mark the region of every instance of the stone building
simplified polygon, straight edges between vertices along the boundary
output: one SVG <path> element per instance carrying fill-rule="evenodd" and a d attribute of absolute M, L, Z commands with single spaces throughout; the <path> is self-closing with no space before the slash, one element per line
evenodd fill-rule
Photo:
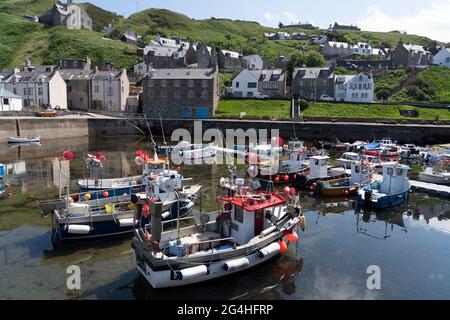
<path fill-rule="evenodd" d="M 426 66 L 431 65 L 433 61 L 433 57 L 431 53 L 423 47 L 418 45 L 414 45 L 409 43 L 405 43 L 400 40 L 397 46 L 394 50 L 392 50 L 388 57 L 392 60 L 397 67 L 402 67 L 406 68 L 412 66 Z"/>
<path fill-rule="evenodd" d="M 190 44 L 185 56 L 185 62 L 187 66 L 194 65 L 199 68 L 211 68 L 217 65 L 218 61 L 217 50 L 211 47 L 200 44 L 196 44 L 190 43 Z"/>
<path fill-rule="evenodd" d="M 150 69 L 143 81 L 143 111 L 148 117 L 157 118 L 171 118 L 175 119 L 188 118 L 208 118 L 214 116 L 216 110 L 219 102 L 220 90 L 217 68 L 197 69 L 177 68 L 179 69 Z"/>
<path fill-rule="evenodd" d="M 127 108 L 127 100 L 129 96 L 130 89 L 130 85 L 126 70 L 100 71 L 96 67 L 95 73 L 92 77 L 92 110 L 111 112 L 124 112 Z"/>
<path fill-rule="evenodd" d="M 238 72 L 242 70 L 244 64 L 243 60 L 243 56 L 237 52 L 226 50 L 219 50 L 218 53 L 218 63 L 219 67 L 222 72 Z"/>
<path fill-rule="evenodd" d="M 181 68 L 185 67 L 185 56 L 187 49 L 185 51 L 181 48 L 168 47 L 154 46 L 149 46 L 146 55 L 144 56 L 144 60 L 147 65 L 150 65 L 157 69 L 162 68 Z"/>
<path fill-rule="evenodd" d="M 74 4 L 72 0 L 67 0 L 66 4 L 62 4 L 57 1 L 54 3 L 53 7 L 44 13 L 43 15 L 38 18 L 40 22 L 46 25 L 63 25 L 70 29 L 83 29 L 92 30 L 92 20 L 87 13 L 80 5 Z"/>
<path fill-rule="evenodd" d="M 325 57 L 330 58 L 340 57 L 345 56 L 349 56 L 353 54 L 353 49 L 351 45 L 347 43 L 341 42 L 337 42 L 329 41 L 322 46 L 322 52 Z"/>
<path fill-rule="evenodd" d="M 319 100 L 322 95 L 326 95 L 330 97 L 334 97 L 334 71 L 330 68 L 296 68 L 293 73 L 291 90 L 294 98 L 302 98 L 315 101 Z"/>

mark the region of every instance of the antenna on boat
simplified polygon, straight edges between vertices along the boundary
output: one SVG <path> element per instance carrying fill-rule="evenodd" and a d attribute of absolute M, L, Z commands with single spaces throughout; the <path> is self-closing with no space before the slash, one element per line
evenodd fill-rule
<path fill-rule="evenodd" d="M 161 128 L 162 132 L 164 145 L 167 146 L 167 142 L 166 142 L 164 129 L 161 116 L 161 114 L 159 111 L 159 116 Z"/>
<path fill-rule="evenodd" d="M 145 114 L 144 113 L 144 117 L 148 130 L 149 130 L 151 143 L 153 144 L 154 148 L 156 147 L 156 143 L 155 143 L 153 135 L 151 129 L 147 120 L 147 118 Z"/>

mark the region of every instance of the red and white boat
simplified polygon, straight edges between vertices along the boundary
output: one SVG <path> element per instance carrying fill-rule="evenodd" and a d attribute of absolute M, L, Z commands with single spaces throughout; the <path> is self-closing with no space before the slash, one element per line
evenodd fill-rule
<path fill-rule="evenodd" d="M 305 223 L 296 191 L 287 187 L 283 196 L 273 192 L 258 191 L 244 187 L 245 182 L 242 178 L 220 183 L 225 188 L 225 195 L 218 198 L 220 210 L 195 216 L 162 223 L 161 214 L 166 208 L 160 203 L 155 202 L 146 197 L 140 197 L 136 204 L 135 220 L 140 221 L 143 215 L 143 208 L 146 207 L 151 216 L 151 223 L 144 228 L 135 228 L 132 244 L 138 270 L 153 288 L 163 288 L 184 286 L 212 280 L 248 270 L 288 251 L 287 243 L 294 243 L 299 240 L 296 231 L 298 224 L 304 231 Z M 173 229 L 174 221 L 178 227 Z M 188 219 L 194 219 L 189 224 Z"/>

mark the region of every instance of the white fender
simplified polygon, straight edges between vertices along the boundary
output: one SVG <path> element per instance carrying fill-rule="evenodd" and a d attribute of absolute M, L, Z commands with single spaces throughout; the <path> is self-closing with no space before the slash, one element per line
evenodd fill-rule
<path fill-rule="evenodd" d="M 119 219 L 119 226 L 122 227 L 126 227 L 135 226 L 136 224 L 135 220 L 133 219 L 135 218 L 130 218 L 126 219 Z"/>
<path fill-rule="evenodd" d="M 204 276 L 208 275 L 208 269 L 206 265 L 199 265 L 201 266 L 193 267 L 189 268 L 178 271 L 175 271 L 177 281 L 178 280 L 182 280 L 186 281 L 198 278 Z"/>
<path fill-rule="evenodd" d="M 68 226 L 68 233 L 73 234 L 89 234 L 90 230 L 91 232 L 91 227 L 87 225 L 79 225 L 73 224 Z"/>
<path fill-rule="evenodd" d="M 169 211 L 167 211 L 161 214 L 162 219 L 167 219 L 169 216 L 170 218 L 171 212 Z"/>
<path fill-rule="evenodd" d="M 222 266 L 223 270 L 228 271 L 233 271 L 237 270 L 242 269 L 249 266 L 251 264 L 250 263 L 249 259 L 244 257 L 244 258 L 237 259 L 225 262 Z"/>
<path fill-rule="evenodd" d="M 275 242 L 262 249 L 258 252 L 258 256 L 261 258 L 265 258 L 273 256 L 279 253 L 281 248 L 279 243 L 277 242 Z"/>

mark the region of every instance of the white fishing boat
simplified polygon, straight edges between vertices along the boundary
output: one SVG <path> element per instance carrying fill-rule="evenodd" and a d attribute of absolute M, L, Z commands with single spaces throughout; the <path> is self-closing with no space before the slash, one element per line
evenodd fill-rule
<path fill-rule="evenodd" d="M 352 164 L 356 163 L 360 159 L 360 155 L 356 153 L 350 152 L 345 152 L 340 158 L 336 160 L 338 164 L 345 166 L 346 169 L 350 169 L 352 165 Z"/>
<path fill-rule="evenodd" d="M 161 215 L 163 211 L 162 204 L 141 196 L 136 204 L 135 219 L 139 222 L 143 216 L 143 209 L 146 205 L 150 208 L 151 222 L 144 227 L 135 228 L 132 243 L 137 269 L 153 288 L 162 288 L 177 287 L 199 283 L 223 277 L 250 269 L 288 251 L 287 241 L 293 243 L 298 241 L 298 236 L 295 231 L 299 223 L 304 230 L 305 222 L 299 202 L 299 198 L 293 189 L 287 188 L 284 195 L 271 192 L 260 192 L 244 186 L 245 180 L 232 178 L 230 187 L 225 188 L 225 195 L 218 198 L 221 210 L 202 214 L 198 218 L 192 217 L 162 223 Z M 177 228 L 171 227 L 176 222 Z"/>
<path fill-rule="evenodd" d="M 29 136 L 27 137 L 8 137 L 7 140 L 8 143 L 13 144 L 32 143 L 39 143 L 40 141 L 40 136 L 35 137 L 33 136 Z"/>
<path fill-rule="evenodd" d="M 217 147 L 211 144 L 192 144 L 184 141 L 180 141 L 177 145 L 173 147 L 171 155 L 172 159 L 175 163 L 203 159 L 212 158 L 216 156 L 217 152 Z M 177 157 L 180 159 L 177 162 Z"/>
<path fill-rule="evenodd" d="M 424 182 L 436 184 L 446 185 L 450 185 L 450 172 L 445 171 L 437 170 L 431 167 L 427 167 L 424 171 L 419 174 L 419 179 Z"/>

